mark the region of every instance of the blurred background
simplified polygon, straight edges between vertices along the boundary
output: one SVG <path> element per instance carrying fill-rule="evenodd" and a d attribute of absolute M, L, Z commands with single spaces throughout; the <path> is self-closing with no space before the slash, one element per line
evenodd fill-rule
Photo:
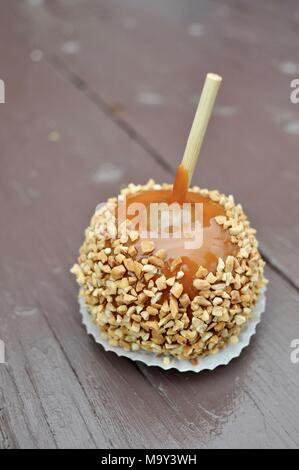
<path fill-rule="evenodd" d="M 276 258 L 279 265 L 285 262 L 298 283 L 294 256 L 286 247 L 285 239 L 297 240 L 299 228 L 291 219 L 289 207 L 298 207 L 297 179 L 299 126 L 299 106 L 290 101 L 291 80 L 299 76 L 298 40 L 299 22 L 299 4 L 294 0 L 250 0 L 150 0 L 15 0 L 1 5 L 1 79 L 5 81 L 7 105 L 1 108 L 1 134 L 5 149 L 2 158 L 15 162 L 19 176 L 15 175 L 14 191 L 37 204 L 59 204 L 64 212 L 81 192 L 79 203 L 87 216 L 95 204 L 131 181 L 144 182 L 151 176 L 160 181 L 171 181 L 174 170 L 182 155 L 205 75 L 209 70 L 223 75 L 223 83 L 193 183 L 232 193 L 245 207 L 259 230 L 265 254 Z M 33 184 L 31 173 L 38 176 Z"/>
<path fill-rule="evenodd" d="M 295 0 L 13 0 L 0 3 L 0 78 L 5 85 L 5 103 L 0 103 L 0 203 L 2 219 L 0 234 L 1 257 L 0 290 L 3 319 L 0 323 L 0 336 L 6 343 L 8 368 L 0 365 L 2 400 L 3 446 L 43 447 L 48 446 L 141 445 L 198 446 L 293 446 L 299 443 L 299 411 L 293 365 L 289 362 L 289 344 L 298 330 L 299 238 L 298 210 L 299 204 L 298 181 L 299 104 L 290 100 L 292 80 L 299 79 L 299 2 Z M 195 378 L 139 369 L 124 360 L 101 354 L 85 333 L 78 314 L 76 285 L 68 272 L 76 258 L 85 228 L 96 205 L 117 193 L 130 182 L 143 183 L 152 178 L 159 182 L 172 182 L 176 166 L 181 159 L 206 72 L 215 72 L 224 76 L 193 183 L 232 194 L 243 205 L 258 233 L 262 253 L 267 261 L 270 281 L 268 307 L 272 320 L 261 325 L 257 345 L 231 366 L 228 372 L 216 371 L 211 382 L 205 373 L 197 383 Z M 118 393 L 120 379 L 126 387 L 128 400 Z M 205 393 L 200 402 L 197 386 Z M 187 432 L 172 431 L 177 427 Z"/>

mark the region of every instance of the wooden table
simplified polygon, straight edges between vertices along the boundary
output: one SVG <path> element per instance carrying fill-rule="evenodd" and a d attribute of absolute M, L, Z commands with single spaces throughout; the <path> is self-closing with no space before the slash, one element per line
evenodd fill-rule
<path fill-rule="evenodd" d="M 0 297 L 1 305 L 0 337 L 6 345 L 6 364 L 0 364 L 0 448 L 43 448 L 135 448 L 299 447 L 299 365 L 290 362 L 291 341 L 299 336 L 298 178 L 299 106 L 290 102 L 290 81 L 299 77 L 298 37 L 299 27 L 299 6 L 297 1 L 219 0 L 50 0 L 14 1 L 1 3 L 0 30 L 0 77 L 6 84 L 6 104 L 0 104 L 1 171 L 0 176 L 1 231 Z M 78 312 L 76 283 L 69 272 L 83 238 L 83 231 L 95 206 L 131 181 L 144 183 L 150 176 L 159 181 L 172 181 L 174 170 L 181 156 L 206 71 L 216 71 L 225 77 L 194 181 L 198 184 L 233 194 L 244 206 L 258 232 L 269 280 L 267 311 L 250 346 L 228 366 L 200 374 L 168 372 L 134 363 L 102 351 L 85 332 Z"/>

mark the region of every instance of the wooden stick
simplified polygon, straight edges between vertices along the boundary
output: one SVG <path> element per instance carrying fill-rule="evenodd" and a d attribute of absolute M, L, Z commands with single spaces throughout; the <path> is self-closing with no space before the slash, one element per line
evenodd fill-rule
<path fill-rule="evenodd" d="M 188 174 L 189 180 L 189 186 L 196 166 L 205 134 L 217 94 L 222 78 L 221 76 L 208 72 L 204 85 L 197 109 L 188 139 L 181 165 L 184 167 Z"/>

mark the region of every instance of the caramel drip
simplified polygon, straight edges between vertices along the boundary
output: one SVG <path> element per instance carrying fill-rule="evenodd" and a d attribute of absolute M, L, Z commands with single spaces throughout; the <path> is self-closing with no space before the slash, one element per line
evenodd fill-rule
<path fill-rule="evenodd" d="M 181 203 L 185 202 L 188 191 L 188 181 L 189 179 L 188 174 L 184 166 L 182 164 L 178 166 L 176 173 L 175 181 L 173 187 L 171 198 L 170 197 L 170 202 L 177 202 Z"/>

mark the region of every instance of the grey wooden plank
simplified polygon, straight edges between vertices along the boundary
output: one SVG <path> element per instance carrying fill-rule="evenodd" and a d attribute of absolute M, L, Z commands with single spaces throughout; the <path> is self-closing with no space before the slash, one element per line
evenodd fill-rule
<path fill-rule="evenodd" d="M 218 2 L 184 2 L 184 6 L 170 9 L 167 2 L 156 2 L 150 7 L 144 3 L 112 1 L 108 3 L 103 0 L 95 2 L 91 0 L 71 6 L 58 2 L 50 7 L 22 10 L 36 33 L 36 43 L 46 51 L 53 53 L 81 78 L 144 139 L 151 145 L 164 161 L 170 163 L 173 169 L 181 157 L 194 111 L 196 97 L 200 90 L 203 78 L 207 70 L 216 70 L 223 74 L 224 80 L 217 104 L 217 113 L 210 127 L 200 163 L 194 181 L 203 186 L 216 187 L 235 196 L 245 207 L 254 224 L 258 229 L 263 251 L 276 268 L 292 279 L 294 285 L 299 286 L 297 234 L 296 216 L 288 209 L 298 207 L 298 194 L 294 177 L 298 170 L 296 125 L 299 110 L 290 101 L 290 81 L 296 74 L 298 31 L 296 20 L 297 5 L 293 2 L 274 2 L 272 7 L 259 6 L 261 2 L 222 5 Z M 202 26 L 202 33 L 196 35 L 192 29 L 193 24 Z M 65 49 L 65 44 L 73 44 L 74 49 Z M 41 32 L 41 19 L 46 19 Z"/>
<path fill-rule="evenodd" d="M 21 397 L 15 383 L 14 377 L 7 366 L 1 364 L 0 369 L 1 384 L 0 389 L 0 449 L 15 449 L 21 446 L 24 448 L 33 448 L 37 446 L 52 448 L 56 447 L 53 437 L 48 427 L 45 422 L 45 417 L 43 412 L 36 406 L 34 412 L 34 417 L 29 415 L 29 419 L 24 411 L 24 402 Z M 38 423 L 43 423 L 43 426 L 39 426 L 39 435 L 36 437 L 34 431 L 31 427 L 31 422 Z"/>

